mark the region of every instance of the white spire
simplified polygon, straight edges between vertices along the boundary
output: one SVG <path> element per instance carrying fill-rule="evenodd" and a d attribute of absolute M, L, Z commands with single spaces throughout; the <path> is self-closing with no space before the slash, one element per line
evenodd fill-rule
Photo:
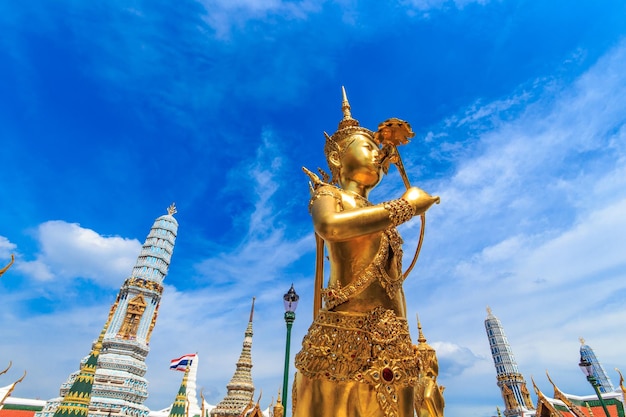
<path fill-rule="evenodd" d="M 201 415 L 201 409 L 198 402 L 196 391 L 196 385 L 197 373 L 199 358 L 197 352 L 191 364 L 189 371 L 186 390 L 188 405 L 188 415 L 191 417 L 198 415 Z"/>

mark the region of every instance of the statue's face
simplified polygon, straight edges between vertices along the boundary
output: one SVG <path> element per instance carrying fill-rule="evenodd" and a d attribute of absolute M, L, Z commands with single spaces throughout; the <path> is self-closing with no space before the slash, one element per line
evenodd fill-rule
<path fill-rule="evenodd" d="M 380 180 L 382 176 L 382 169 L 378 161 L 379 154 L 380 150 L 377 144 L 367 136 L 360 134 L 355 134 L 344 140 L 347 145 L 341 156 L 341 176 L 359 183 L 366 186 L 375 186 Z"/>

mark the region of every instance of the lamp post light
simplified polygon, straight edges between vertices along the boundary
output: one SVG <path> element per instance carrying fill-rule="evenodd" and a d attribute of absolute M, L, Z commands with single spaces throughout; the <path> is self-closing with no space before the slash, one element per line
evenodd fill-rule
<path fill-rule="evenodd" d="M 289 370 L 290 348 L 291 329 L 296 316 L 295 313 L 299 298 L 292 284 L 288 292 L 284 294 L 283 298 L 285 311 L 284 318 L 286 323 L 287 331 L 286 338 L 285 359 L 283 383 L 282 396 L 282 403 L 286 411 L 287 406 L 288 388 Z"/>
<path fill-rule="evenodd" d="M 604 410 L 606 417 L 611 417 L 609 413 L 605 403 L 601 395 L 599 388 L 600 385 L 593 373 L 593 368 L 592 364 L 581 355 L 579 366 L 581 370 L 587 379 L 594 389 L 601 404 Z"/>

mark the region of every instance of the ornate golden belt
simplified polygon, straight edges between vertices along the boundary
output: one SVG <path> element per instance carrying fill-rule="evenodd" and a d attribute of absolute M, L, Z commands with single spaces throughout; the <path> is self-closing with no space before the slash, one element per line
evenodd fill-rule
<path fill-rule="evenodd" d="M 336 381 L 355 380 L 376 385 L 379 379 L 389 384 L 416 385 L 418 372 L 417 363 L 406 319 L 397 317 L 393 311 L 378 307 L 366 314 L 326 311 L 320 312 L 303 341 L 303 350 L 296 355 L 296 366 L 301 373 L 311 378 L 323 378 Z"/>

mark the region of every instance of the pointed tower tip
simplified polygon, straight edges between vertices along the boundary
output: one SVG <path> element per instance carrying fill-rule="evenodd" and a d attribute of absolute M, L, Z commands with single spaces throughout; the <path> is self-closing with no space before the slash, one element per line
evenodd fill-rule
<path fill-rule="evenodd" d="M 252 323 L 253 321 L 254 310 L 255 300 L 256 297 L 253 297 L 252 299 L 252 303 L 250 315 L 249 322 Z"/>
<path fill-rule="evenodd" d="M 174 201 L 167 209 L 168 215 L 172 216 L 177 213 L 177 210 Z"/>
<path fill-rule="evenodd" d="M 492 315 L 492 311 L 489 305 L 488 307 L 487 305 L 486 310 L 488 315 Z"/>

